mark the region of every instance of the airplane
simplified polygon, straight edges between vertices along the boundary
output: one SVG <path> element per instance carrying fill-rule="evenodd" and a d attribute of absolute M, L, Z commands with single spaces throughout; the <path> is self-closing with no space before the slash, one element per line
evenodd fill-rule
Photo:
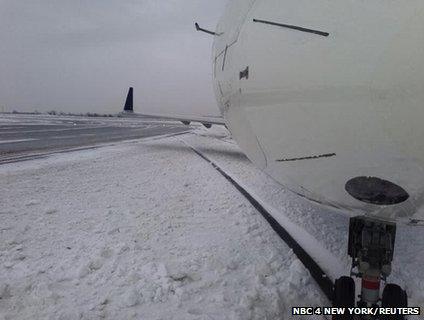
<path fill-rule="evenodd" d="M 145 113 L 134 113 L 134 88 L 130 87 L 128 91 L 124 106 L 124 110 L 123 110 L 122 114 L 127 115 L 134 115 L 142 117 L 146 117 L 158 119 L 175 121 L 179 121 L 186 125 L 190 125 L 192 121 L 193 122 L 198 122 L 207 128 L 211 128 L 213 124 L 221 125 L 225 125 L 223 117 L 213 116 L 203 116 L 199 115 L 195 116 L 179 115 L 149 114 Z"/>
<path fill-rule="evenodd" d="M 216 97 L 222 116 L 216 123 L 225 124 L 240 147 L 253 163 L 279 183 L 299 195 L 325 206 L 335 207 L 351 215 L 349 230 L 348 254 L 352 259 L 351 274 L 335 280 L 333 305 L 340 307 L 367 306 L 406 307 L 408 298 L 406 292 L 396 284 L 388 284 L 381 290 L 381 282 L 391 274 L 397 223 L 416 223 L 424 203 L 424 89 L 424 64 L 422 60 L 424 53 L 424 2 L 416 0 L 405 2 L 391 1 L 253 0 L 231 0 L 215 31 L 203 29 L 196 23 L 196 29 L 213 35 L 213 81 Z M 357 302 L 354 277 L 361 278 L 361 293 Z M 188 122 L 195 119 L 176 117 L 168 117 Z"/>

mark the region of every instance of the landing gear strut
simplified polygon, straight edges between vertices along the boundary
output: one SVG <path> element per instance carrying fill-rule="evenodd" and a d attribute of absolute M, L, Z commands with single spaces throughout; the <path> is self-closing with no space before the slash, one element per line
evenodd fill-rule
<path fill-rule="evenodd" d="M 391 271 L 391 264 L 393 259 L 396 230 L 396 224 L 364 216 L 350 218 L 349 233 L 348 253 L 352 260 L 351 275 L 362 279 L 361 292 L 359 296 L 359 301 L 356 305 L 358 307 L 378 307 L 380 302 L 382 307 L 407 307 L 407 297 L 406 292 L 396 285 L 392 284 L 387 284 L 384 289 L 382 299 L 380 299 L 380 291 L 381 281 L 385 282 Z M 343 277 L 335 281 L 333 306 L 338 307 L 348 307 L 355 306 L 355 288 L 353 278 L 349 277 Z M 403 320 L 405 317 L 396 315 L 376 318 L 380 320 Z M 334 317 L 333 320 L 350 320 L 355 319 L 353 316 L 345 315 L 342 317 Z"/>

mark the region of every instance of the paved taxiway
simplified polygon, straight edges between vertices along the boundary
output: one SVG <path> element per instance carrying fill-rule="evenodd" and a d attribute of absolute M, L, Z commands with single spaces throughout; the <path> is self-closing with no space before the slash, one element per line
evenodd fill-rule
<path fill-rule="evenodd" d="M 148 120 L 134 117 L 130 118 L 89 118 L 67 117 L 31 116 L 12 115 L 0 115 L 0 157 L 11 157 L 18 155 L 36 152 L 48 152 L 72 148 L 89 146 L 101 143 L 105 143 L 149 137 L 166 134 L 172 134 L 187 131 L 188 127 L 178 123 L 168 123 L 152 120 Z"/>

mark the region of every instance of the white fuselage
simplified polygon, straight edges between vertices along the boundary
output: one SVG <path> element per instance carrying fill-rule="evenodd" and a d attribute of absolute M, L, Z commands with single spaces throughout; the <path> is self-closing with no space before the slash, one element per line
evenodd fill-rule
<path fill-rule="evenodd" d="M 410 217 L 422 206 L 424 193 L 424 53 L 424 2 L 420 0 L 398 1 L 376 0 L 370 1 L 288 0 L 232 0 L 216 30 L 213 56 L 216 97 L 229 129 L 242 149 L 254 163 L 277 181 L 295 192 L 315 201 L 351 212 L 373 214 L 385 218 Z M 354 199 L 346 190 L 346 183 L 355 177 L 376 177 L 402 187 L 409 195 L 408 200 L 392 205 L 380 205 Z M 255 19 L 327 32 L 328 36 L 252 21 Z"/>

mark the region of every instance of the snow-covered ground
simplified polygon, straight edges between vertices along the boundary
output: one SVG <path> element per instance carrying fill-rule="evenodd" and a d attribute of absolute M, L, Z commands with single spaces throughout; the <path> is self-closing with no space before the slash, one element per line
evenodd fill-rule
<path fill-rule="evenodd" d="M 322 305 L 327 303 L 301 263 L 241 195 L 207 163 L 174 138 L 155 139 L 63 155 L 56 155 L 46 159 L 4 165 L 0 167 L 0 318 L 9 319 L 274 319 L 288 318 L 293 305 Z"/>
<path fill-rule="evenodd" d="M 257 196 L 274 214 L 281 223 L 292 226 L 291 230 L 333 278 L 349 270 L 349 261 L 346 255 L 348 218 L 336 211 L 318 207 L 292 194 L 253 167 L 222 127 L 209 130 L 198 129 L 195 133 L 159 139 L 155 138 L 96 149 L 52 156 L 47 159 L 0 165 L 0 319 L 277 319 L 291 319 L 291 306 L 320 306 L 329 304 L 301 263 L 248 202 L 216 171 L 187 147 L 186 143 L 194 146 L 215 161 Z M 398 233 L 394 274 L 390 279 L 404 286 L 412 298 L 410 305 L 424 306 L 424 278 L 422 274 L 424 229 L 401 227 Z"/>
<path fill-rule="evenodd" d="M 166 121 L 157 119 L 137 116 L 136 114 L 132 115 L 121 115 L 121 117 L 91 117 L 83 116 L 61 115 L 35 114 L 22 114 L 0 113 L 0 125 L 6 125 L 19 127 L 23 125 L 27 126 L 36 125 L 48 125 L 52 126 L 60 124 L 74 125 L 77 123 L 83 123 L 89 125 L 120 126 L 131 127 L 133 126 L 138 127 L 142 122 L 153 123 L 171 123 L 167 119 Z M 180 123 L 179 121 L 174 123 Z"/>

